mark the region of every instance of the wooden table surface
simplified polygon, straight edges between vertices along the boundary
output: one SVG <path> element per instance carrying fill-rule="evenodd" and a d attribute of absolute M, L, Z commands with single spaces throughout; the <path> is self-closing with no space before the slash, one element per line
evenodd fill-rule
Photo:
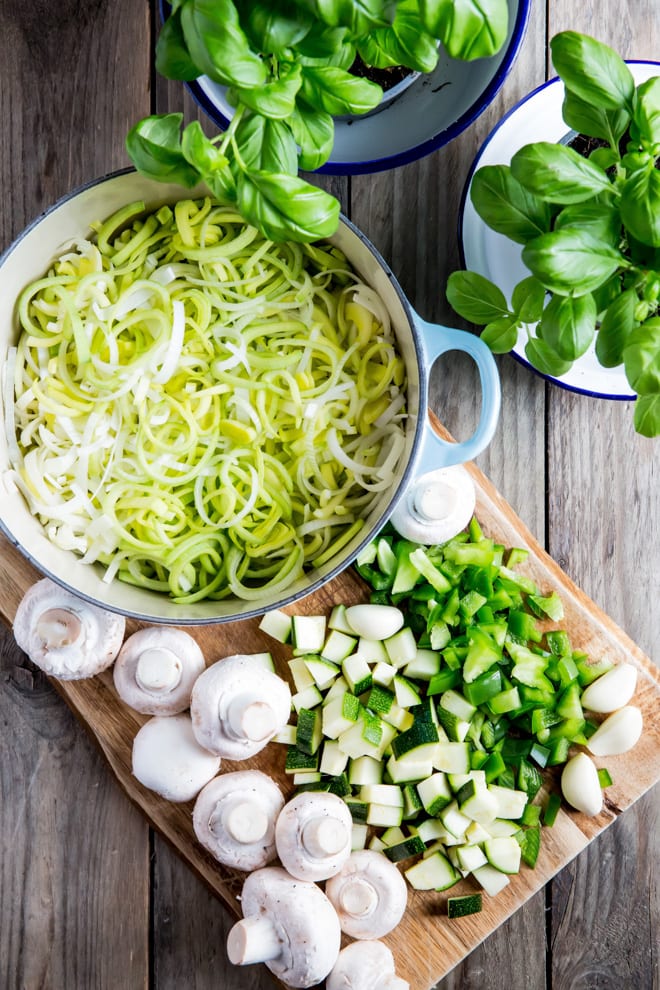
<path fill-rule="evenodd" d="M 21 654 L 8 631 L 0 634 L 0 990 L 249 990 L 274 986 L 265 968 L 235 969 L 226 962 L 224 943 L 229 920 L 223 908 L 157 836 L 123 794 L 98 751 L 44 677 Z M 657 662 L 660 658 L 660 446 L 633 433 L 631 405 L 577 396 L 548 385 L 506 357 L 499 361 L 503 390 L 502 418 L 494 441 L 478 463 L 562 568 Z M 0 249 L 4 249 L 29 221 L 73 186 L 128 163 L 122 139 L 133 122 L 147 112 L 183 109 L 190 118 L 196 111 L 180 85 L 155 78 L 150 54 L 156 29 L 156 5 L 144 0 L 58 0 L 0 0 L 0 118 L 4 129 L 0 141 Z M 660 987 L 659 792 L 657 788 L 638 803 L 437 986 L 445 990 L 651 990 Z M 659 0 L 533 0 L 530 23 L 518 61 L 491 108 L 450 146 L 415 164 L 379 175 L 321 180 L 341 198 L 345 210 L 389 261 L 414 306 L 426 319 L 455 323 L 442 291 L 448 274 L 459 265 L 456 237 L 457 206 L 471 159 L 497 118 L 549 75 L 548 40 L 556 31 L 573 27 L 613 44 L 626 57 L 657 58 L 660 54 Z M 466 436 L 474 425 L 472 369 L 455 359 L 435 369 L 432 405 L 455 436 Z"/>

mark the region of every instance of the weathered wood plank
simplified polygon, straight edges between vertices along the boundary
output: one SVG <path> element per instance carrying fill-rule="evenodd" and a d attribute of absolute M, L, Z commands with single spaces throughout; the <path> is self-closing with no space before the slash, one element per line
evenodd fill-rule
<path fill-rule="evenodd" d="M 148 983 L 148 828 L 106 771 L 101 755 L 47 682 L 21 655 L 8 632 L 0 637 L 1 804 L 0 813 L 0 984 L 4 990 L 87 990 L 122 985 L 138 988 Z M 126 0 L 110 5 L 64 0 L 60 3 L 0 4 L 0 33 L 4 42 L 0 70 L 0 117 L 4 125 L 0 148 L 0 186 L 4 204 L 0 216 L 0 248 L 4 249 L 28 222 L 75 185 L 124 163 L 123 138 L 130 118 L 136 114 L 148 82 L 148 61 L 144 53 L 148 35 L 147 6 Z"/>

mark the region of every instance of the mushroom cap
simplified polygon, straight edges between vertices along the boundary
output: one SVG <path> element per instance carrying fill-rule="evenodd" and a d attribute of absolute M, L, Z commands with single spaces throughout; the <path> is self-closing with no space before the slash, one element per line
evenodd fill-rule
<path fill-rule="evenodd" d="M 134 710 L 144 714 L 157 715 L 172 715 L 185 711 L 189 706 L 193 684 L 205 668 L 204 656 L 196 640 L 186 632 L 175 628 L 161 626 L 141 629 L 126 639 L 119 653 L 113 670 L 114 684 L 120 698 Z"/>
<path fill-rule="evenodd" d="M 192 800 L 199 792 L 220 770 L 220 757 L 203 749 L 194 737 L 191 720 L 187 713 L 173 716 L 154 716 L 141 727 L 134 739 L 132 753 L 133 774 L 143 785 L 171 801 L 182 802 Z"/>
<path fill-rule="evenodd" d="M 395 965 L 391 951 L 384 943 L 377 941 L 360 941 L 349 944 L 343 949 L 326 981 L 326 990 L 385 990 L 390 987 L 394 990 L 409 990 L 409 983 L 395 976 Z"/>
<path fill-rule="evenodd" d="M 83 600 L 48 578 L 44 578 L 30 587 L 19 604 L 14 621 L 13 631 L 17 643 L 35 664 L 46 673 L 61 680 L 74 680 L 93 676 L 110 666 L 119 652 L 125 632 L 125 621 L 124 617 Z"/>
<path fill-rule="evenodd" d="M 284 804 L 284 797 L 274 780 L 257 769 L 223 774 L 210 781 L 198 795 L 193 812 L 193 827 L 199 842 L 222 864 L 246 871 L 258 870 L 276 857 L 275 836 L 275 822 Z"/>
<path fill-rule="evenodd" d="M 193 687 L 190 705 L 195 735 L 200 745 L 212 752 L 231 760 L 247 759 L 260 752 L 280 729 L 287 724 L 291 710 L 291 694 L 288 684 L 253 656 L 238 654 L 212 664 L 197 679 Z"/>
<path fill-rule="evenodd" d="M 280 867 L 268 867 L 251 873 L 246 879 L 240 896 L 244 918 L 268 916 L 276 929 L 282 947 L 280 955 L 267 961 L 266 965 L 283 982 L 294 988 L 309 988 L 323 981 L 337 960 L 340 948 L 341 932 L 336 912 L 322 890 L 316 884 L 295 879 Z"/>
<path fill-rule="evenodd" d="M 336 909 L 343 932 L 357 939 L 377 939 L 389 933 L 399 924 L 407 906 L 407 887 L 405 879 L 394 864 L 379 852 L 366 849 L 353 852 L 338 873 L 326 883 L 326 893 Z"/>
<path fill-rule="evenodd" d="M 275 833 L 277 852 L 283 866 L 291 875 L 302 880 L 315 881 L 324 880 L 338 873 L 350 855 L 352 840 L 352 819 L 349 809 L 342 799 L 332 793 L 308 791 L 300 793 L 285 805 L 277 820 Z"/>
<path fill-rule="evenodd" d="M 401 535 L 412 541 L 430 545 L 443 543 L 451 539 L 464 529 L 473 515 L 476 501 L 476 489 L 472 477 L 463 465 L 452 465 L 421 475 L 409 488 L 391 515 L 390 521 Z"/>

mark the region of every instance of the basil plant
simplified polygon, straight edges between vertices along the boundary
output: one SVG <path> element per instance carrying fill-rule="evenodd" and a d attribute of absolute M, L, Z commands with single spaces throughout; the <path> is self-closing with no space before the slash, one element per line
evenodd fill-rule
<path fill-rule="evenodd" d="M 529 143 L 514 154 L 509 165 L 484 166 L 475 173 L 470 194 L 477 213 L 489 227 L 523 246 L 522 259 L 531 274 L 516 285 L 509 305 L 499 288 L 476 272 L 460 271 L 450 275 L 446 293 L 451 306 L 465 319 L 484 326 L 481 336 L 495 353 L 509 352 L 516 344 L 521 329 L 526 329 L 525 355 L 534 368 L 550 376 L 563 376 L 594 341 L 598 363 L 607 368 L 623 365 L 628 382 L 637 395 L 633 422 L 638 433 L 652 438 L 660 432 L 660 75 L 637 86 L 627 65 L 612 49 L 590 37 L 567 31 L 551 39 L 552 61 L 566 88 L 562 116 L 568 128 L 595 141 L 587 158 L 569 146 L 545 142 Z"/>
<path fill-rule="evenodd" d="M 376 107 L 383 96 L 381 87 L 351 71 L 357 55 L 365 65 L 377 68 L 399 65 L 428 74 L 437 64 L 439 42 L 453 58 L 474 59 L 492 55 L 502 47 L 508 31 L 508 0 L 173 0 L 157 42 L 156 68 L 164 77 L 189 81 L 203 75 L 228 88 L 228 99 L 236 109 L 227 131 L 210 140 L 196 121 L 182 129 L 182 114 L 152 115 L 135 124 L 127 138 L 128 154 L 138 170 L 149 177 L 190 187 L 202 180 L 219 200 L 237 207 L 245 218 L 271 240 L 311 241 L 333 234 L 339 224 L 339 203 L 334 197 L 298 177 L 298 170 L 317 170 L 329 159 L 334 139 L 334 115 L 360 115 Z"/>

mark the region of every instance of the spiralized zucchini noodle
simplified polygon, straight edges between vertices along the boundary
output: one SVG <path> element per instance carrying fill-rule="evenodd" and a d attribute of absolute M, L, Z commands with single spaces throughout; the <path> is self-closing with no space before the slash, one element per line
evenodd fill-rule
<path fill-rule="evenodd" d="M 379 493 L 391 486 L 403 452 L 406 409 L 405 367 L 381 299 L 355 275 L 341 251 L 329 245 L 273 244 L 234 211 L 207 199 L 182 201 L 145 216 L 144 203 L 130 204 L 96 227 L 96 238 L 79 242 L 22 292 L 19 302 L 20 339 L 8 356 L 4 388 L 7 437 L 13 479 L 54 544 L 106 566 L 104 576 L 165 593 L 181 604 L 233 595 L 244 600 L 285 590 L 306 571 L 328 561 L 356 536 Z"/>

